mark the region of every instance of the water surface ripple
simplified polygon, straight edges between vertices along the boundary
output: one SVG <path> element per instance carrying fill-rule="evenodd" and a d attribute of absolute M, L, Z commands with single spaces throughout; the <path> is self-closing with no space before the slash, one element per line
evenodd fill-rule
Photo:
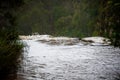
<path fill-rule="evenodd" d="M 24 52 L 25 56 L 26 54 L 25 58 L 21 64 L 21 68 L 19 70 L 17 74 L 17 80 L 114 80 L 120 76 L 120 49 L 109 46 L 88 46 L 90 45 L 84 46 L 79 45 L 63 46 L 64 45 L 56 46 L 44 44 L 33 40 L 24 40 L 28 45 L 29 46 L 28 51 L 28 53 Z"/>

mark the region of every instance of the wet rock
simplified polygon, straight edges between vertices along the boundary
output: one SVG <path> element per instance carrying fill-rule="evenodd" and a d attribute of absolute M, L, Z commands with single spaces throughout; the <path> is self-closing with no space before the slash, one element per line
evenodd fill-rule
<path fill-rule="evenodd" d="M 109 39 L 108 38 L 100 37 L 85 37 L 87 38 L 82 38 L 81 40 L 83 43 L 84 44 L 95 46 L 104 46 L 112 44 L 111 43 Z"/>
<path fill-rule="evenodd" d="M 38 41 L 42 43 L 45 43 L 51 45 L 73 45 L 80 44 L 84 45 L 99 46 L 106 46 L 111 44 L 110 40 L 106 38 L 102 37 L 88 37 L 80 39 L 78 38 L 63 37 L 54 37 L 50 35 L 27 35 L 29 36 L 20 35 L 19 38 L 23 40 L 34 40 Z"/>
<path fill-rule="evenodd" d="M 78 38 L 74 38 L 64 37 L 54 37 L 50 38 L 37 40 L 43 43 L 46 43 L 50 45 L 74 45 L 79 42 L 79 39 Z"/>

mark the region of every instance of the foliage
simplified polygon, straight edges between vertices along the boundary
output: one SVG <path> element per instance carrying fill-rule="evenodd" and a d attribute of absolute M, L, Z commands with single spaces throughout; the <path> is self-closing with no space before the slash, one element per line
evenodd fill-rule
<path fill-rule="evenodd" d="M 87 2 L 89 1 L 82 0 L 84 1 L 74 0 L 59 0 L 61 1 L 55 0 L 50 0 L 52 1 L 44 0 L 32 0 L 30 1 L 26 1 L 26 3 L 25 5 L 18 14 L 20 16 L 17 22 L 18 22 L 18 26 L 20 34 L 30 34 L 35 32 L 39 32 L 41 34 L 48 34 L 66 36 L 83 37 L 80 35 L 87 36 L 91 36 L 93 33 L 94 28 L 93 23 L 96 21 L 91 21 L 91 17 L 92 18 L 96 17 L 93 15 L 96 14 L 96 8 L 94 11 L 93 7 L 97 6 L 96 5 L 92 6 L 92 9 L 90 9 L 89 10 L 88 5 L 92 5 Z M 91 12 L 91 14 L 87 13 L 90 12 Z"/>
<path fill-rule="evenodd" d="M 0 29 L 1 27 L 0 32 L 0 77 L 4 77 L 2 76 L 8 73 L 13 72 L 17 69 L 14 68 L 17 68 L 17 62 L 20 55 L 21 54 L 21 50 L 23 46 L 20 42 L 16 41 L 18 40 L 18 33 L 16 31 L 16 26 L 15 28 L 16 24 L 15 22 L 16 18 L 16 14 L 15 13 L 18 8 L 19 7 L 20 7 L 23 2 L 21 1 L 23 0 L 0 0 Z"/>
<path fill-rule="evenodd" d="M 18 13 L 19 17 L 17 23 L 18 23 L 19 33 L 22 34 L 30 34 L 35 32 L 39 32 L 41 34 L 49 34 L 63 36 L 70 36 L 79 37 L 98 36 L 104 36 L 110 38 L 112 42 L 115 46 L 119 46 L 120 44 L 120 30 L 119 26 L 120 20 L 120 11 L 119 13 L 120 5 L 120 1 L 116 0 L 90 0 L 92 1 L 86 0 L 59 0 L 61 1 L 55 0 L 25 0 L 25 4 Z"/>
<path fill-rule="evenodd" d="M 120 25 L 120 11 L 119 13 L 120 7 L 120 1 L 116 0 L 105 0 L 107 1 L 102 1 L 101 4 L 101 8 L 100 6 L 99 13 L 100 13 L 98 17 L 98 26 L 100 29 L 100 35 L 103 35 L 110 38 L 112 42 L 113 45 L 116 46 L 120 46 L 120 27 L 119 29 Z"/>

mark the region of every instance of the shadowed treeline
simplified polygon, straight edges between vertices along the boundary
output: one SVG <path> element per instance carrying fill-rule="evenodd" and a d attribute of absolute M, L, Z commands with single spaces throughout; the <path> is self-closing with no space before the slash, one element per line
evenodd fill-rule
<path fill-rule="evenodd" d="M 77 37 L 82 38 L 80 37 L 97 36 L 102 36 L 110 38 L 113 43 L 115 46 L 119 46 L 120 44 L 120 27 L 119 29 L 120 23 L 120 14 L 119 10 L 120 8 L 120 1 L 116 0 L 90 0 L 92 1 L 84 0 L 59 0 L 61 1 L 55 0 L 25 0 L 25 4 L 26 3 L 18 12 L 19 17 L 17 21 L 20 34 L 30 34 L 36 32 L 40 33 L 41 34 L 49 34 L 57 36 L 68 36 Z"/>
<path fill-rule="evenodd" d="M 6 77 L 7 74 L 15 72 L 17 69 L 18 63 L 18 59 L 21 53 L 21 50 L 23 46 L 18 40 L 17 42 L 18 38 L 18 33 L 16 31 L 16 22 L 15 24 L 16 18 L 16 14 L 15 16 L 16 11 L 18 8 L 19 7 L 22 5 L 22 0 L 8 0 L 10 1 L 4 0 L 0 0 L 0 79 L 1 79 L 5 77 Z"/>

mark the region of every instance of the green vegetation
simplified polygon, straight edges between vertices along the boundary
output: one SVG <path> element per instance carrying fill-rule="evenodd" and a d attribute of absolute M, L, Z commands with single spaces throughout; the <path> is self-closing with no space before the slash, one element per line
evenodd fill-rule
<path fill-rule="evenodd" d="M 58 35 L 67 36 L 82 37 L 87 36 L 91 36 L 93 33 L 94 28 L 93 24 L 95 20 L 91 21 L 91 19 L 93 19 L 97 16 L 93 15 L 96 14 L 96 10 L 95 9 L 94 13 L 92 9 L 89 9 L 88 5 L 92 5 L 83 0 L 79 1 L 80 0 L 60 0 L 62 1 L 54 0 L 33 0 L 29 1 L 26 1 L 26 5 L 22 8 L 20 12 L 18 12 L 18 14 L 20 17 L 17 22 L 18 22 L 18 27 L 20 31 L 18 31 L 22 34 L 30 34 L 35 32 L 39 32 L 41 34 L 50 34 L 58 36 Z M 93 9 L 93 7 L 97 8 L 96 6 L 98 3 L 97 4 L 92 6 Z M 91 13 L 91 14 L 89 13 L 90 11 Z"/>
<path fill-rule="evenodd" d="M 20 11 L 18 11 L 19 18 L 17 22 L 18 24 L 19 33 L 22 34 L 30 34 L 35 32 L 39 32 L 41 34 L 49 34 L 57 36 L 70 36 L 79 37 L 98 36 L 104 36 L 110 38 L 113 43 L 113 45 L 118 46 L 120 45 L 120 27 L 119 29 L 120 23 L 120 11 L 119 13 L 120 5 L 120 1 L 118 0 L 90 0 L 92 1 L 86 0 L 59 0 L 61 1 L 55 0 L 25 0 L 26 3 Z"/>
<path fill-rule="evenodd" d="M 4 0 L 0 0 L 0 29 L 1 27 L 0 32 L 0 79 L 9 73 L 16 71 L 16 69 L 18 65 L 17 66 L 18 62 L 18 59 L 21 54 L 21 49 L 22 51 L 23 46 L 18 40 L 18 33 L 16 31 L 16 22 L 15 24 L 16 17 L 15 13 L 19 6 L 21 6 L 22 2 L 22 0 L 10 0 L 8 1 Z"/>
<path fill-rule="evenodd" d="M 98 25 L 100 32 L 99 30 L 100 35 L 105 36 L 110 38 L 114 46 L 120 46 L 120 1 L 116 0 L 108 0 L 104 1 L 105 0 L 101 1 L 100 5 L 101 5 L 99 8 L 98 22 L 97 27 Z"/>

